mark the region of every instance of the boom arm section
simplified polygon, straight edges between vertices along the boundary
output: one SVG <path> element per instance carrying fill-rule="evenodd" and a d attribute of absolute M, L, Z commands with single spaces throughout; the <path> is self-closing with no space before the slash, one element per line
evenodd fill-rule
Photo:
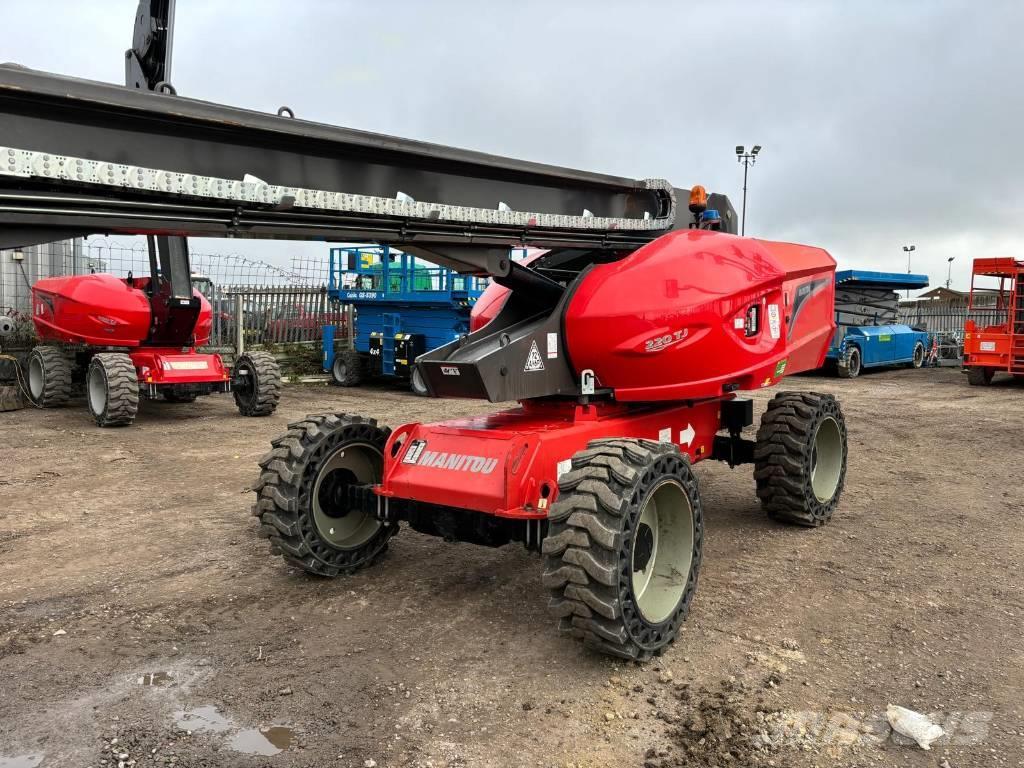
<path fill-rule="evenodd" d="M 0 76 L 0 224 L 4 233 L 0 247 L 18 244 L 28 226 L 51 238 L 70 232 L 136 233 L 294 239 L 367 240 L 397 244 L 420 244 L 444 250 L 452 246 L 509 246 L 631 248 L 653 239 L 676 225 L 675 190 L 665 181 L 629 179 L 562 168 L 244 110 L 201 101 L 60 76 L 3 65 Z M 474 255 L 475 271 L 487 271 Z"/>

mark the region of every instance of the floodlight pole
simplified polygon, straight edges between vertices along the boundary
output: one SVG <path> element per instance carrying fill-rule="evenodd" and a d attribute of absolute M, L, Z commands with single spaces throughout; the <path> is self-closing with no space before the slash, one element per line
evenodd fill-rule
<path fill-rule="evenodd" d="M 743 145 L 736 145 L 736 151 L 737 161 L 743 164 L 744 168 L 741 223 L 741 236 L 745 234 L 745 219 L 747 196 L 747 188 L 749 167 L 755 164 L 757 156 L 761 150 L 761 145 L 755 145 L 748 153 L 745 149 Z"/>
<path fill-rule="evenodd" d="M 953 260 L 954 262 L 955 257 L 948 257 L 947 261 L 948 265 L 947 277 L 946 286 L 947 290 L 949 290 L 951 286 L 951 267 Z"/>
<path fill-rule="evenodd" d="M 904 245 L 903 250 L 907 255 L 907 275 L 911 274 L 911 252 L 916 251 L 916 245 L 910 244 L 912 245 Z M 910 289 L 908 288 L 906 292 L 906 298 L 909 299 L 910 297 Z"/>

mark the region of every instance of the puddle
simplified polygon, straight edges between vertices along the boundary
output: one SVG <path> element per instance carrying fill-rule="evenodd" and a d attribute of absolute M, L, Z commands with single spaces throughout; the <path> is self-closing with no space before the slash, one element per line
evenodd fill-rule
<path fill-rule="evenodd" d="M 234 751 L 248 754 L 269 756 L 277 754 L 289 747 L 293 739 L 293 729 L 283 726 L 272 726 L 264 728 L 253 728 L 241 730 L 230 739 L 229 746 Z"/>
<path fill-rule="evenodd" d="M 168 682 L 172 677 L 170 673 L 165 671 L 159 671 L 157 672 L 147 673 L 138 678 L 137 681 L 139 685 L 148 686 L 161 686 Z"/>
<path fill-rule="evenodd" d="M 37 755 L 26 755 L 8 756 L 0 755 L 0 768 L 35 768 L 41 764 L 46 755 L 41 754 Z"/>
<path fill-rule="evenodd" d="M 177 728 L 191 731 L 223 734 L 228 737 L 228 747 L 237 752 L 254 755 L 271 756 L 279 753 L 291 746 L 294 736 L 294 730 L 286 726 L 275 726 L 239 729 L 236 723 L 212 705 L 205 705 L 186 710 L 180 710 L 174 715 Z M 9 767 L 0 760 L 0 768 L 35 768 L 35 764 L 13 764 Z"/>
<path fill-rule="evenodd" d="M 233 730 L 236 726 L 229 718 L 219 712 L 214 705 L 204 705 L 188 710 L 179 710 L 174 715 L 176 724 L 180 729 L 195 731 L 203 731 L 217 733 Z"/>

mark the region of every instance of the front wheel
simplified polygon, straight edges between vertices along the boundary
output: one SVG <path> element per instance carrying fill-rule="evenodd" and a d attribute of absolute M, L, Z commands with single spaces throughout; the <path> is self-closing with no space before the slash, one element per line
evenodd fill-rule
<path fill-rule="evenodd" d="M 702 553 L 703 521 L 698 486 L 689 461 L 674 445 L 644 440 L 612 439 L 594 441 L 572 458 L 572 468 L 559 480 L 559 497 L 551 512 L 549 533 L 541 547 L 546 560 L 542 584 L 550 591 L 549 611 L 559 619 L 559 628 L 605 654 L 642 661 L 658 654 L 675 639 L 687 614 L 696 588 Z"/>
<path fill-rule="evenodd" d="M 422 397 L 428 397 L 429 393 L 421 372 L 419 366 L 414 365 L 410 377 L 410 390 L 416 395 Z"/>
<path fill-rule="evenodd" d="M 845 421 L 837 399 L 830 395 L 802 392 L 785 392 L 776 395 L 769 403 L 758 430 L 754 452 L 757 494 L 765 511 L 773 518 L 809 527 L 817 527 L 830 520 L 844 487 L 848 452 Z"/>
<path fill-rule="evenodd" d="M 259 494 L 252 513 L 260 519 L 260 535 L 270 540 L 272 553 L 281 555 L 290 563 L 312 574 L 329 577 L 350 573 L 377 560 L 386 550 L 389 540 L 397 531 L 397 525 L 383 522 L 353 501 L 352 487 L 378 484 L 383 476 L 384 448 L 390 430 L 378 427 L 375 420 L 340 414 L 308 416 L 302 421 L 291 424 L 285 434 L 272 441 L 273 449 L 260 460 L 261 475 L 254 489 Z"/>
<path fill-rule="evenodd" d="M 137 372 L 130 356 L 124 353 L 97 353 L 90 361 L 86 379 L 87 404 L 90 412 L 99 427 L 126 426 L 132 424 L 136 416 L 139 402 L 139 392 Z"/>
<path fill-rule="evenodd" d="M 239 356 L 235 362 L 232 388 L 236 405 L 241 415 L 252 417 L 268 416 L 274 412 L 278 404 L 280 396 L 281 378 L 280 368 L 276 360 L 271 354 L 263 352 L 249 352 Z"/>

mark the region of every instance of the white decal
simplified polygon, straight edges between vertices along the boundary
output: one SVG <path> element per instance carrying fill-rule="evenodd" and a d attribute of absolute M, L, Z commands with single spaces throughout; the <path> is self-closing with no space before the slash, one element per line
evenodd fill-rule
<path fill-rule="evenodd" d="M 670 427 L 665 427 L 667 428 L 660 429 L 658 435 L 658 441 L 664 443 L 671 442 L 671 432 L 672 432 Z"/>
<path fill-rule="evenodd" d="M 554 359 L 558 357 L 558 333 L 547 333 L 547 359 Z"/>
<path fill-rule="evenodd" d="M 408 464 L 416 464 L 419 457 L 426 445 L 426 441 L 422 440 L 415 440 L 410 445 L 403 458 L 403 463 Z"/>
<path fill-rule="evenodd" d="M 563 475 L 572 469 L 572 459 L 566 459 L 557 463 L 556 472 L 557 478 L 555 479 L 560 480 Z"/>
<path fill-rule="evenodd" d="M 207 361 L 204 360 L 200 361 L 164 361 L 164 367 L 169 370 L 205 370 L 209 367 Z"/>
<path fill-rule="evenodd" d="M 593 369 L 584 369 L 581 374 L 581 394 L 586 395 L 593 395 L 595 392 L 595 382 L 596 378 Z"/>
<path fill-rule="evenodd" d="M 745 326 L 745 321 L 743 317 L 736 317 L 734 320 L 734 329 L 739 330 L 744 330 Z"/>
<path fill-rule="evenodd" d="M 460 374 L 459 368 L 450 366 L 441 366 L 441 371 L 443 375 L 450 376 L 459 376 Z"/>
<path fill-rule="evenodd" d="M 769 304 L 768 309 L 769 330 L 772 339 L 779 339 L 781 335 L 780 312 L 778 304 Z"/>
<path fill-rule="evenodd" d="M 531 347 L 524 368 L 524 372 L 533 372 L 545 370 L 545 366 L 542 358 L 540 354 L 536 340 L 532 340 Z"/>
<path fill-rule="evenodd" d="M 688 423 L 685 430 L 680 431 L 679 438 L 679 444 L 689 447 L 695 437 L 695 432 L 691 424 Z"/>
<path fill-rule="evenodd" d="M 993 341 L 982 341 L 980 344 L 980 350 L 987 352 L 994 352 L 996 349 L 996 343 Z"/>
<path fill-rule="evenodd" d="M 688 329 L 680 329 L 673 332 L 662 335 L 646 340 L 644 344 L 644 351 L 649 353 L 652 352 L 659 352 L 684 340 L 688 337 Z"/>

